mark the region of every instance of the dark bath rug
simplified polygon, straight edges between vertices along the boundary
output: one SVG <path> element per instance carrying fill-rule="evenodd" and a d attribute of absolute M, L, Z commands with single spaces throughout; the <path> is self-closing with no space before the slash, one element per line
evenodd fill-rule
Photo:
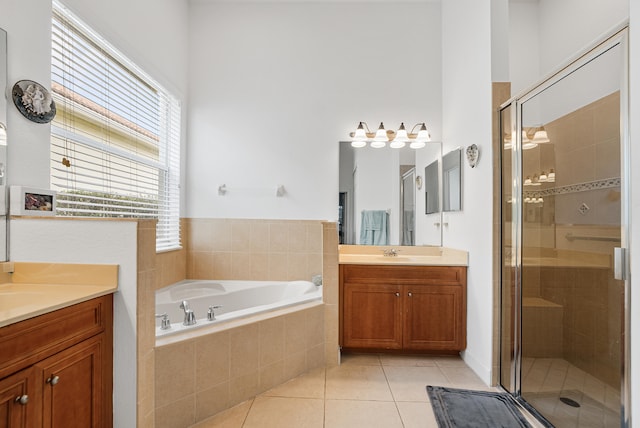
<path fill-rule="evenodd" d="M 531 428 L 531 426 L 519 411 L 515 399 L 506 393 L 467 390 L 433 386 L 426 386 L 427 390 L 436 419 L 440 428 L 464 427 L 469 428 L 518 428 L 522 427 Z"/>

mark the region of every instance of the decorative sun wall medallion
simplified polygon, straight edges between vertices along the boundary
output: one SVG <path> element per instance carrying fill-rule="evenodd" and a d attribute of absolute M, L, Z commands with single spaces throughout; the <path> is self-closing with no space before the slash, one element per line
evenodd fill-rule
<path fill-rule="evenodd" d="M 479 149 L 476 144 L 472 144 L 466 148 L 466 154 L 467 160 L 469 165 L 473 168 L 477 165 L 479 158 Z"/>
<path fill-rule="evenodd" d="M 18 110 L 29 120 L 38 123 L 48 123 L 55 117 L 56 111 L 55 103 L 48 90 L 36 82 L 29 80 L 21 80 L 14 84 L 12 91 L 12 95 L 13 101 Z"/>

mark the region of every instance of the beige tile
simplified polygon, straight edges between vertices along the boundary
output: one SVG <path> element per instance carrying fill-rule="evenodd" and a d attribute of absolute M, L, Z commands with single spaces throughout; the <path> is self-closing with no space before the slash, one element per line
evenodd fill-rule
<path fill-rule="evenodd" d="M 357 365 L 380 366 L 381 364 L 380 354 L 367 354 L 347 353 L 343 353 L 341 357 L 341 365 Z"/>
<path fill-rule="evenodd" d="M 467 367 L 466 363 L 458 356 L 441 356 L 437 357 L 433 357 L 438 367 Z"/>
<path fill-rule="evenodd" d="M 259 324 L 251 324 L 245 326 L 239 327 L 234 330 L 230 337 L 230 377 L 231 379 L 257 371 L 259 364 L 259 354 L 258 350 L 259 344 Z"/>
<path fill-rule="evenodd" d="M 260 368 L 259 391 L 262 392 L 270 389 L 284 382 L 286 378 L 285 377 L 284 360 L 281 360 L 267 366 L 263 366 Z"/>
<path fill-rule="evenodd" d="M 276 253 L 270 252 L 268 255 L 268 270 L 267 275 L 269 280 L 287 280 L 288 276 L 288 258 L 287 253 Z"/>
<path fill-rule="evenodd" d="M 438 367 L 397 367 L 385 366 L 384 370 L 395 401 L 428 401 L 426 389 L 426 385 L 441 386 L 451 386 L 450 383 Z"/>
<path fill-rule="evenodd" d="M 304 351 L 306 351 L 307 337 L 306 323 L 307 311 L 299 311 L 292 313 L 285 316 L 285 354 L 288 355 Z"/>
<path fill-rule="evenodd" d="M 326 392 L 326 399 L 333 399 L 374 400 L 381 401 L 393 401 L 392 394 L 381 366 L 376 366 L 342 365 L 327 369 Z"/>
<path fill-rule="evenodd" d="M 364 428 L 369 427 L 402 428 L 403 424 L 394 402 L 368 401 L 336 400 L 327 400 L 325 407 L 325 428 Z"/>
<path fill-rule="evenodd" d="M 283 361 L 285 354 L 285 337 L 284 326 L 285 324 L 284 317 L 278 317 L 260 322 L 259 326 L 260 354 L 259 361 L 260 367 L 266 366 L 274 363 L 278 361 Z"/>
<path fill-rule="evenodd" d="M 416 355 L 404 355 L 380 354 L 380 361 L 383 366 L 390 366 L 413 367 L 433 367 L 437 366 L 435 358 L 430 356 Z"/>
<path fill-rule="evenodd" d="M 244 422 L 253 402 L 253 399 L 239 404 L 212 417 L 193 425 L 193 428 L 241 428 Z"/>
<path fill-rule="evenodd" d="M 306 326 L 307 334 L 306 347 L 309 348 L 317 346 L 324 343 L 324 308 L 322 304 L 306 311 Z"/>
<path fill-rule="evenodd" d="M 191 222 L 188 232 L 188 237 L 189 247 L 191 251 L 200 252 L 213 252 L 213 239 L 212 224 L 208 221 L 196 220 Z"/>
<path fill-rule="evenodd" d="M 307 251 L 313 253 L 321 253 L 323 249 L 322 241 L 323 237 L 323 227 L 321 223 L 318 222 L 306 223 L 307 237 Z"/>
<path fill-rule="evenodd" d="M 247 220 L 232 220 L 232 244 L 231 249 L 235 252 L 249 252 L 251 249 L 251 222 Z"/>
<path fill-rule="evenodd" d="M 232 253 L 228 252 L 214 252 L 212 256 L 212 267 L 210 279 L 233 279 L 232 268 Z"/>
<path fill-rule="evenodd" d="M 300 427 L 311 428 L 323 428 L 324 404 L 323 400 L 317 399 L 272 397 L 264 396 L 260 396 L 255 399 L 244 424 L 242 428 L 296 428 Z"/>
<path fill-rule="evenodd" d="M 228 381 L 230 377 L 230 346 L 229 331 L 216 333 L 207 335 L 195 340 L 195 349 L 196 391 L 198 392 L 212 387 L 215 385 Z"/>
<path fill-rule="evenodd" d="M 405 428 L 438 428 L 438 424 L 435 418 L 431 404 L 423 402 L 397 402 L 396 404 Z"/>
<path fill-rule="evenodd" d="M 485 384 L 470 368 L 464 367 L 442 367 L 440 369 L 450 383 L 451 387 L 465 389 L 484 390 L 490 387 Z"/>
<path fill-rule="evenodd" d="M 292 378 L 297 376 L 303 373 L 307 370 L 306 358 L 307 354 L 306 350 L 291 354 L 285 354 L 285 376 L 288 378 Z"/>
<path fill-rule="evenodd" d="M 267 253 L 252 253 L 250 272 L 250 279 L 255 280 L 263 280 L 268 279 L 269 257 Z"/>
<path fill-rule="evenodd" d="M 231 274 L 233 279 L 251 279 L 251 275 L 252 255 L 247 252 L 231 252 Z"/>
<path fill-rule="evenodd" d="M 181 399 L 156 409 L 155 414 L 155 428 L 183 428 L 192 425 L 195 421 L 195 410 L 194 395 L 187 395 Z"/>
<path fill-rule="evenodd" d="M 268 251 L 269 247 L 269 224 L 264 221 L 257 220 L 252 222 L 250 228 L 251 231 L 250 236 L 250 251 L 254 253 L 263 253 Z"/>
<path fill-rule="evenodd" d="M 289 228 L 286 223 L 282 222 L 274 222 L 269 225 L 269 252 L 288 252 L 289 236 Z"/>
<path fill-rule="evenodd" d="M 232 405 L 242 402 L 255 396 L 260 392 L 259 385 L 259 372 L 256 368 L 256 370 L 245 375 L 231 379 L 229 389 L 229 403 Z"/>
<path fill-rule="evenodd" d="M 323 399 L 325 390 L 325 368 L 319 368 L 301 375 L 281 385 L 275 387 L 265 392 L 263 395 L 270 396 L 306 398 L 316 398 Z"/>
<path fill-rule="evenodd" d="M 224 219 L 210 219 L 208 220 L 211 224 L 212 251 L 230 251 L 232 247 L 232 236 L 231 225 L 229 221 Z"/>
<path fill-rule="evenodd" d="M 213 264 L 213 257 L 212 253 L 204 252 L 192 252 L 190 255 L 191 264 L 190 268 L 189 277 L 191 279 L 214 279 Z"/>
<path fill-rule="evenodd" d="M 307 230 L 306 225 L 302 222 L 293 222 L 289 224 L 288 239 L 288 245 L 287 250 L 290 252 L 298 252 L 302 253 L 307 251 Z"/>
<path fill-rule="evenodd" d="M 155 374 L 168 374 L 166 375 L 156 375 L 155 384 L 155 401 L 156 409 L 181 399 L 186 396 L 192 396 L 195 391 L 195 372 L 193 368 L 195 364 L 194 351 L 195 347 L 193 341 L 186 341 L 174 345 L 170 345 L 156 348 L 155 353 Z"/>
<path fill-rule="evenodd" d="M 307 354 L 306 359 L 306 369 L 308 370 L 326 366 L 325 365 L 325 354 L 324 343 L 307 349 L 306 354 Z"/>
<path fill-rule="evenodd" d="M 286 280 L 293 280 L 306 279 L 310 280 L 312 278 L 308 275 L 307 262 L 307 255 L 304 253 L 289 252 L 287 255 L 287 267 Z"/>
<path fill-rule="evenodd" d="M 207 389 L 204 389 L 196 394 L 195 405 L 195 421 L 201 421 L 210 417 L 228 408 L 230 404 L 229 382 L 223 382 Z"/>

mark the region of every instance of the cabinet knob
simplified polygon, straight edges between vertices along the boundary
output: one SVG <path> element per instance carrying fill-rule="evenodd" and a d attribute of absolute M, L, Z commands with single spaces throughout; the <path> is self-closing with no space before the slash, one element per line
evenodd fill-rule
<path fill-rule="evenodd" d="M 395 293 L 396 297 L 400 297 L 400 293 L 398 292 Z"/>
<path fill-rule="evenodd" d="M 26 395 L 22 395 L 15 398 L 15 402 L 21 404 L 21 405 L 25 405 L 28 403 L 29 399 L 28 395 L 24 394 Z"/>
<path fill-rule="evenodd" d="M 52 386 L 56 385 L 59 381 L 59 376 L 54 375 L 50 377 L 46 380 L 46 383 L 48 383 L 52 385 Z"/>
<path fill-rule="evenodd" d="M 412 293 L 410 292 L 408 292 L 408 297 L 412 297 Z"/>

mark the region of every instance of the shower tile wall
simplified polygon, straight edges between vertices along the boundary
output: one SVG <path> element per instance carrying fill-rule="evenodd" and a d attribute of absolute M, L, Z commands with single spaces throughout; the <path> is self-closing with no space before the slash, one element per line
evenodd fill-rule
<path fill-rule="evenodd" d="M 261 280 L 309 280 L 315 275 L 321 274 L 323 266 L 322 226 L 320 221 L 225 219 L 193 219 L 187 219 L 185 233 L 188 237 L 189 243 L 187 250 L 187 277 L 193 279 L 238 279 Z"/>

